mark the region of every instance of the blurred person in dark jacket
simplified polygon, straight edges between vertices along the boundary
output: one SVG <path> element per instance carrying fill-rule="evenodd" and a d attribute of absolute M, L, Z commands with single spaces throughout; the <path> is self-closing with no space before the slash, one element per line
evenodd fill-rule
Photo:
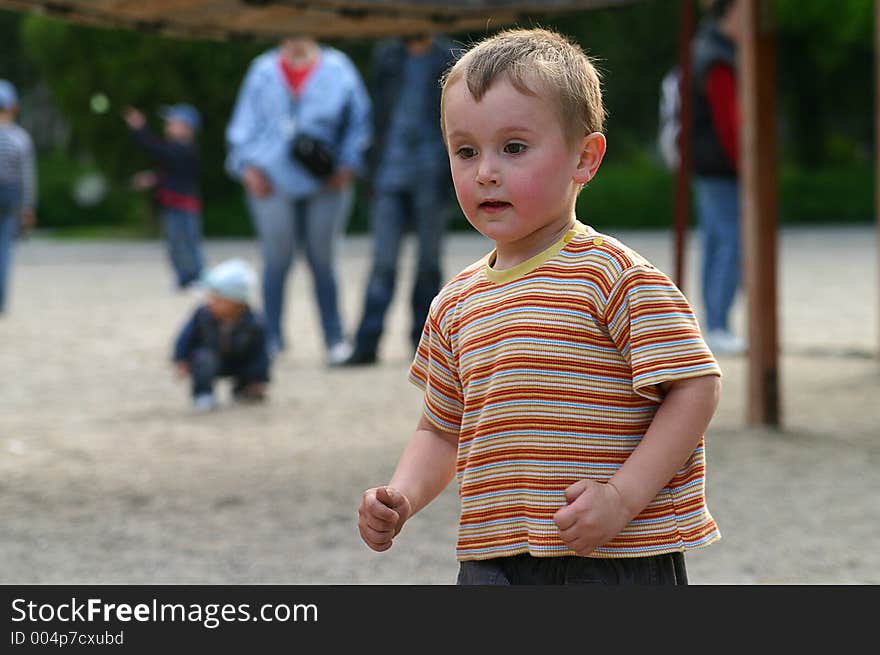
<path fill-rule="evenodd" d="M 364 295 L 362 316 L 354 340 L 354 353 L 345 363 L 350 366 L 376 362 L 386 314 L 395 291 L 402 240 L 409 229 L 414 233 L 418 250 L 409 302 L 411 319 L 409 341 L 414 353 L 430 306 L 442 283 L 441 259 L 443 238 L 448 223 L 453 195 L 448 159 L 440 129 L 440 78 L 454 60 L 454 47 L 444 37 L 423 34 L 381 41 L 375 48 L 370 73 L 370 88 L 373 105 L 374 142 L 370 154 L 370 203 L 369 216 L 373 245 L 372 265 Z"/>

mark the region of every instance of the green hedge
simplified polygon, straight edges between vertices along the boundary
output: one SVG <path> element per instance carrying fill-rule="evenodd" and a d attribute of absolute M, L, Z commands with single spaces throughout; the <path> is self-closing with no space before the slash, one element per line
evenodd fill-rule
<path fill-rule="evenodd" d="M 93 205 L 84 205 L 77 202 L 75 196 L 76 182 L 88 174 L 100 174 L 99 169 L 89 162 L 73 159 L 61 150 L 43 154 L 38 159 L 38 214 L 40 227 L 70 229 L 86 226 L 140 226 L 143 232 L 147 232 L 145 224 L 148 206 L 144 198 L 110 183 L 106 194 L 101 201 Z"/>
<path fill-rule="evenodd" d="M 872 221 L 875 214 L 874 186 L 875 182 L 874 169 L 870 164 L 858 165 L 849 165 L 812 171 L 808 171 L 787 167 L 782 170 L 780 188 L 781 219 L 786 223 L 808 223 L 865 222 Z"/>
<path fill-rule="evenodd" d="M 585 188 L 578 201 L 578 216 L 592 224 L 617 228 L 650 228 L 671 226 L 674 196 L 674 180 L 671 174 L 652 162 L 643 161 L 627 164 L 602 165 L 595 181 Z M 875 214 L 874 199 L 874 168 L 869 164 L 851 165 L 815 170 L 803 170 L 786 165 L 780 173 L 779 202 L 779 219 L 782 224 L 871 222 Z M 692 211 L 692 224 L 696 218 Z"/>

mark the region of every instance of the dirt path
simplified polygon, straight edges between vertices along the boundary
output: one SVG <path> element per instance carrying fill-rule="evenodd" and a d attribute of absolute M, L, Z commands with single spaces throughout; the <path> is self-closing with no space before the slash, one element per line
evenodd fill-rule
<path fill-rule="evenodd" d="M 190 414 L 184 385 L 172 379 L 167 361 L 171 338 L 196 299 L 172 293 L 164 254 L 157 243 L 61 243 L 39 238 L 21 244 L 17 252 L 9 314 L 0 320 L 0 369 L 5 377 L 0 394 L 0 583 L 291 583 L 451 583 L 455 576 L 454 546 L 457 500 L 453 486 L 409 524 L 390 552 L 376 556 L 358 541 L 355 510 L 362 489 L 386 481 L 418 416 L 420 393 L 406 381 L 408 268 L 389 320 L 381 364 L 360 370 L 328 371 L 321 360 L 317 319 L 305 267 L 298 263 L 290 290 L 292 349 L 278 361 L 270 404 L 249 408 L 227 407 L 209 416 Z M 720 544 L 688 556 L 692 583 L 880 583 L 880 487 L 880 363 L 876 358 L 878 288 L 874 234 L 867 228 L 788 230 L 782 237 L 780 285 L 784 432 L 747 429 L 744 419 L 745 365 L 743 359 L 722 358 L 726 381 L 721 406 L 708 435 L 709 503 L 725 537 Z M 351 238 L 345 243 L 343 297 L 346 322 L 352 327 L 360 310 L 361 282 L 369 264 L 364 238 Z M 456 235 L 447 245 L 448 274 L 475 259 L 487 248 L 480 236 Z M 666 269 L 671 249 L 666 234 L 637 232 L 618 235 Z M 211 262 L 237 254 L 259 262 L 252 241 L 216 241 L 207 245 Z M 696 243 L 690 257 L 687 291 L 696 289 Z"/>

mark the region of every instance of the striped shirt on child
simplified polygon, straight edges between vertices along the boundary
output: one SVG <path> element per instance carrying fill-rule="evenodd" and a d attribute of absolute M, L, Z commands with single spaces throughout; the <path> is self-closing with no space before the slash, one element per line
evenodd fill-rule
<path fill-rule="evenodd" d="M 511 270 L 493 271 L 494 252 L 466 268 L 444 287 L 434 300 L 409 377 L 425 391 L 424 412 L 436 429 L 459 435 L 456 469 L 461 506 L 457 551 L 458 560 L 474 560 L 527 553 L 539 557 L 575 555 L 562 541 L 552 515 L 566 504 L 565 489 L 579 479 L 607 480 L 615 473 L 643 438 L 662 399 L 661 383 L 722 373 L 703 340 L 691 306 L 667 276 L 625 245 L 578 222 L 559 243 Z M 590 557 L 627 557 L 655 555 L 706 546 L 721 537 L 705 502 L 705 446 L 703 437 L 686 462 L 655 498 L 616 538 L 596 549 Z"/>

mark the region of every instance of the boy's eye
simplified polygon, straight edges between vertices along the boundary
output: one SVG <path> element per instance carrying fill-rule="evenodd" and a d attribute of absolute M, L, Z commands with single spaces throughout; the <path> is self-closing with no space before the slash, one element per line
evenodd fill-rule
<path fill-rule="evenodd" d="M 516 142 L 505 144 L 504 148 L 504 152 L 510 154 L 520 154 L 525 151 L 527 146 L 525 144 Z"/>
<path fill-rule="evenodd" d="M 463 159 L 468 159 L 476 155 L 476 151 L 474 148 L 465 146 L 460 148 L 456 151 L 457 156 Z"/>

